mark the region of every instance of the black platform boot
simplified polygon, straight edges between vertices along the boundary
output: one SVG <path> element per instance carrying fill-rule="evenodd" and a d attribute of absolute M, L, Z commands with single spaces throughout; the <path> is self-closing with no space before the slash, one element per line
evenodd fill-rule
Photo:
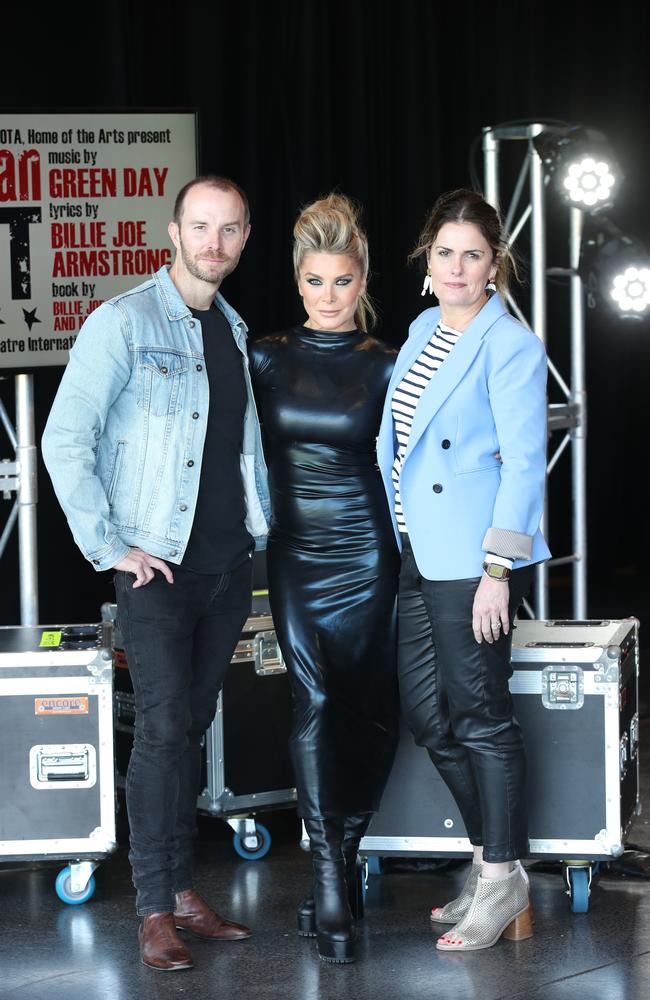
<path fill-rule="evenodd" d="M 334 963 L 349 963 L 354 961 L 354 947 L 355 931 L 349 904 L 345 862 L 342 851 L 343 831 L 343 820 L 332 818 L 322 819 L 304 819 L 310 842 L 314 881 L 313 889 L 315 929 L 319 957 L 324 961 Z"/>
<path fill-rule="evenodd" d="M 352 916 L 356 921 L 364 918 L 364 904 L 362 880 L 362 873 L 358 864 L 358 852 L 359 844 L 365 833 L 371 817 L 371 812 L 344 818 L 344 835 L 342 845 L 342 851 L 345 862 L 346 878 L 350 908 Z M 299 904 L 297 911 L 298 935 L 308 937 L 316 936 L 314 901 L 312 894 Z"/>
<path fill-rule="evenodd" d="M 364 916 L 364 898 L 361 867 L 358 863 L 358 852 L 360 842 L 364 835 L 371 819 L 372 813 L 365 813 L 345 818 L 344 825 L 344 836 L 342 849 L 346 865 L 346 880 L 351 911 L 354 918 L 360 921 Z"/>

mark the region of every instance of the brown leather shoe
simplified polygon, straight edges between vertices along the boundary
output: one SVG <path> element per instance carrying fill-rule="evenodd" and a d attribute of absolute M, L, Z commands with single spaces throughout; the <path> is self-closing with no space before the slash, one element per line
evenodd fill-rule
<path fill-rule="evenodd" d="M 192 968 L 194 964 L 190 953 L 177 935 L 173 914 L 169 912 L 161 912 L 145 915 L 138 931 L 138 936 L 142 961 L 146 966 L 161 971 L 173 971 Z"/>
<path fill-rule="evenodd" d="M 176 907 L 173 914 L 176 928 L 184 930 L 198 937 L 211 940 L 242 940 L 250 937 L 252 932 L 249 928 L 241 924 L 225 920 L 211 909 L 195 889 L 189 889 L 175 895 Z"/>

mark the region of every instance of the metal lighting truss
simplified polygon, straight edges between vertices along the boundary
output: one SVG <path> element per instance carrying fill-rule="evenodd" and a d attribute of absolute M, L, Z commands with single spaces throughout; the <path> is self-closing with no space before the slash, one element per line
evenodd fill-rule
<path fill-rule="evenodd" d="M 0 419 L 14 451 L 14 459 L 1 459 L 0 464 L 0 492 L 5 500 L 10 500 L 13 491 L 17 495 L 0 536 L 0 557 L 4 550 L 13 527 L 18 522 L 19 544 L 19 566 L 21 625 L 33 625 L 38 623 L 37 537 L 36 528 L 37 482 L 37 450 L 35 442 L 34 417 L 33 376 L 19 373 L 15 378 L 16 414 L 16 429 L 12 424 L 3 403 L 0 398 Z"/>
<path fill-rule="evenodd" d="M 572 481 L 572 553 L 537 565 L 534 618 L 548 619 L 548 567 L 573 564 L 573 617 L 584 620 L 587 616 L 586 462 L 585 328 L 583 283 L 578 271 L 583 228 L 584 214 L 579 208 L 567 206 L 569 216 L 569 269 L 553 269 L 553 273 L 570 277 L 571 363 L 571 383 L 568 387 L 549 357 L 549 373 L 566 399 L 566 403 L 548 404 L 548 442 L 556 441 L 555 432 L 563 432 L 547 463 L 547 480 L 567 446 L 571 445 Z M 546 188 L 549 178 L 533 140 L 547 132 L 557 131 L 542 124 L 530 123 L 521 125 L 488 127 L 483 129 L 484 177 L 485 197 L 496 208 L 502 204 L 499 187 L 499 160 L 502 143 L 515 141 L 525 144 L 525 155 L 505 217 L 505 225 L 512 246 L 527 222 L 530 227 L 531 316 L 529 321 L 510 294 L 507 301 L 513 313 L 546 344 L 547 310 L 546 218 L 545 214 Z M 518 204 L 527 181 L 529 192 L 529 202 L 515 221 Z M 548 501 L 546 497 L 541 528 L 547 537 Z M 532 609 L 526 604 L 527 613 L 533 615 Z"/>

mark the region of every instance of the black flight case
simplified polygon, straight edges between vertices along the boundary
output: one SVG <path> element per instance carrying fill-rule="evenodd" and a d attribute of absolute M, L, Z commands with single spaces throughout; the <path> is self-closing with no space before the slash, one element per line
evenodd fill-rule
<path fill-rule="evenodd" d="M 109 623 L 98 624 L 0 627 L 0 861 L 69 860 L 54 883 L 58 895 L 65 903 L 78 904 L 90 899 L 96 886 L 93 873 L 100 861 L 116 850 L 113 734 L 112 631 Z"/>
<path fill-rule="evenodd" d="M 573 912 L 586 912 L 592 876 L 598 862 L 615 859 L 623 853 L 626 834 L 639 808 L 638 621 L 632 618 L 623 620 L 571 621 L 519 620 L 513 636 L 511 694 L 525 740 L 528 766 L 530 857 L 562 860 Z M 472 850 L 455 803 L 424 749 L 417 746 L 404 725 L 396 758 L 380 808 L 361 843 L 361 852 L 368 857 L 370 873 L 381 871 L 382 856 L 471 856 Z"/>
<path fill-rule="evenodd" d="M 296 807 L 296 789 L 288 749 L 292 718 L 291 696 L 286 668 L 277 641 L 268 602 L 268 590 L 253 591 L 253 606 L 233 655 L 218 702 L 215 719 L 204 736 L 201 789 L 196 805 L 200 812 L 224 819 L 233 830 L 233 848 L 245 860 L 258 860 L 269 852 L 271 841 L 270 831 L 255 817 L 265 811 Z M 123 789 L 133 741 L 134 713 L 134 695 L 125 655 L 122 648 L 118 620 L 115 630 L 115 732 L 117 785 Z M 102 618 L 116 621 L 117 606 L 108 602 L 101 608 Z"/>

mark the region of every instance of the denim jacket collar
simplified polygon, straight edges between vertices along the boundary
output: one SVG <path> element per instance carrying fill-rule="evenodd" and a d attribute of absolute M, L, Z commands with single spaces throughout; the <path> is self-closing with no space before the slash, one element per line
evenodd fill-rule
<path fill-rule="evenodd" d="M 191 317 L 191 310 L 184 301 L 170 275 L 168 265 L 164 265 L 152 276 L 155 283 L 166 313 L 170 321 Z M 214 302 L 224 315 L 236 337 L 246 339 L 248 329 L 244 321 L 234 309 L 229 305 L 222 295 L 218 292 L 215 297 Z"/>

